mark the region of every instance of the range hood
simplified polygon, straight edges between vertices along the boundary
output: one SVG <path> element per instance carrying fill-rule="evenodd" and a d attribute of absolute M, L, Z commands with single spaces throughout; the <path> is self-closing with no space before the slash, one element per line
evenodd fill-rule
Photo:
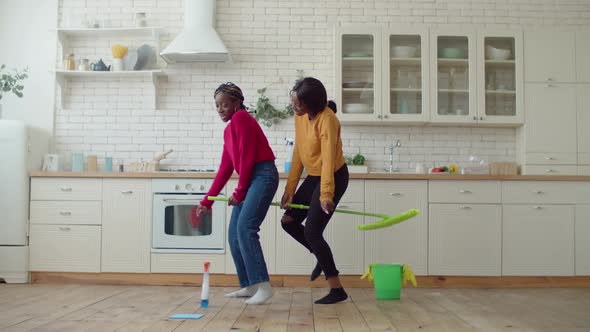
<path fill-rule="evenodd" d="M 215 10 L 215 0 L 185 0 L 184 27 L 180 33 L 159 55 L 168 63 L 207 62 L 227 62 L 231 59 L 228 51 L 223 42 L 214 28 Z"/>

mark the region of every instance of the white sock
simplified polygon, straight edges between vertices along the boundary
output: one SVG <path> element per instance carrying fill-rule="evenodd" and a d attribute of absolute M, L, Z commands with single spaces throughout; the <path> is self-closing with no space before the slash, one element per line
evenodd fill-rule
<path fill-rule="evenodd" d="M 265 303 L 265 302 L 271 298 L 273 294 L 272 289 L 272 288 L 269 282 L 263 282 L 256 284 L 258 287 L 258 289 L 254 295 L 249 299 L 244 302 L 247 304 L 251 304 L 256 305 Z"/>
<path fill-rule="evenodd" d="M 256 292 L 258 287 L 256 286 L 258 285 L 252 285 L 241 289 L 237 291 L 231 292 L 227 294 L 225 294 L 225 297 L 249 297 L 253 296 Z"/>

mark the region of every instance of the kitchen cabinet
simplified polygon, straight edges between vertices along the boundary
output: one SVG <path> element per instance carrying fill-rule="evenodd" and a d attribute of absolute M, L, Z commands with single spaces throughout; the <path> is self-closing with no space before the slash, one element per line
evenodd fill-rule
<path fill-rule="evenodd" d="M 577 86 L 577 96 L 578 100 L 577 107 L 577 142 L 578 164 L 583 165 L 590 165 L 590 88 L 590 84 L 582 84 Z"/>
<path fill-rule="evenodd" d="M 532 276 L 536 275 L 553 276 L 570 276 L 574 274 L 574 205 L 551 205 L 547 204 L 527 205 L 515 205 L 507 204 L 503 206 L 502 227 L 502 274 L 512 276 Z"/>
<path fill-rule="evenodd" d="M 568 31 L 542 30 L 538 30 L 525 31 L 524 55 L 525 71 L 525 82 L 575 82 L 576 78 L 575 33 Z"/>
<path fill-rule="evenodd" d="M 110 49 L 103 51 L 98 49 L 99 54 L 86 52 L 96 49 L 91 47 L 80 47 L 80 40 L 86 39 L 94 41 L 101 45 L 112 45 L 114 41 L 124 45 L 135 45 L 138 40 L 142 42 L 148 41 L 153 52 L 153 57 L 145 61 L 157 63 L 160 46 L 160 29 L 153 27 L 144 28 L 82 28 L 78 29 L 60 28 L 56 30 L 63 60 L 72 50 L 76 50 L 75 55 L 78 60 L 85 58 L 90 59 L 92 63 L 100 58 L 107 62 L 111 57 Z M 149 70 L 145 69 L 139 70 L 126 69 L 125 71 L 79 71 L 76 64 L 76 70 L 69 70 L 60 66 L 54 71 L 59 90 L 59 102 L 62 109 L 67 108 L 66 97 L 71 90 L 68 83 L 73 79 L 86 79 L 129 80 L 134 81 L 138 79 L 149 82 L 153 93 L 141 97 L 144 107 L 155 109 L 157 104 L 157 97 L 156 88 L 159 77 L 165 74 L 160 70 Z"/>
<path fill-rule="evenodd" d="M 477 64 L 478 110 L 477 121 L 483 124 L 522 124 L 524 120 L 524 107 L 523 100 L 524 86 L 523 71 L 522 32 L 515 31 L 480 30 L 478 34 L 477 45 Z"/>
<path fill-rule="evenodd" d="M 590 241 L 587 240 L 590 238 L 590 205 L 577 205 L 575 212 L 575 275 L 590 275 Z"/>
<path fill-rule="evenodd" d="M 500 204 L 439 204 L 429 204 L 429 265 L 428 270 L 430 275 L 460 275 L 483 276 L 500 276 L 501 270 L 502 208 Z"/>
<path fill-rule="evenodd" d="M 383 119 L 382 100 L 381 90 L 382 92 L 381 63 L 382 59 L 381 48 L 381 31 L 379 27 L 364 26 L 338 27 L 335 32 L 336 38 L 335 67 L 336 101 L 341 110 L 338 115 L 342 122 L 356 122 L 379 121 Z"/>
<path fill-rule="evenodd" d="M 541 83 L 527 83 L 525 87 L 526 105 L 526 115 L 527 123 L 525 127 L 525 151 L 527 158 L 525 173 L 529 168 L 531 157 L 536 158 L 532 153 L 540 153 L 548 161 L 547 163 L 533 164 L 542 166 L 556 164 L 569 164 L 575 166 L 577 139 L 576 131 L 571 129 L 577 127 L 576 102 L 576 87 L 571 84 Z M 551 154 L 556 154 L 561 158 L 556 160 L 556 155 Z M 557 172 L 548 172 L 552 174 Z"/>
<path fill-rule="evenodd" d="M 413 218 L 396 225 L 376 231 L 364 231 L 365 241 L 365 267 L 372 263 L 391 264 L 408 264 L 417 275 L 428 275 L 428 200 L 427 181 L 393 181 L 365 180 L 365 211 L 392 215 L 396 215 L 408 210 L 416 208 L 420 210 L 420 214 Z M 372 217 L 365 217 L 365 223 L 371 223 L 378 220 Z"/>
<path fill-rule="evenodd" d="M 384 75 L 382 79 L 384 88 L 382 114 L 378 115 L 384 121 L 399 122 L 425 122 L 429 121 L 430 99 L 428 95 L 430 79 L 429 58 L 429 38 L 427 29 L 413 28 L 398 28 L 386 29 L 382 35 L 382 70 L 378 71 Z"/>
<path fill-rule="evenodd" d="M 576 81 L 580 83 L 590 83 L 590 63 L 586 60 L 590 58 L 590 30 L 580 30 L 576 32 L 576 39 L 575 43 L 576 53 Z"/>
<path fill-rule="evenodd" d="M 477 121 L 478 114 L 476 100 L 476 34 L 474 30 L 442 29 L 431 30 L 430 39 L 431 56 L 430 61 L 433 65 L 433 74 L 431 78 L 431 96 L 432 104 L 431 121 L 439 123 L 472 123 Z"/>
<path fill-rule="evenodd" d="M 29 241 L 30 271 L 92 272 L 100 272 L 101 238 L 101 211 L 102 179 L 54 178 L 32 178 L 31 184 L 30 221 Z"/>
<path fill-rule="evenodd" d="M 151 186 L 151 181 L 147 179 L 103 179 L 103 206 L 101 272 L 129 272 L 146 273 L 150 272 L 151 232 L 152 219 L 151 208 L 152 201 Z"/>

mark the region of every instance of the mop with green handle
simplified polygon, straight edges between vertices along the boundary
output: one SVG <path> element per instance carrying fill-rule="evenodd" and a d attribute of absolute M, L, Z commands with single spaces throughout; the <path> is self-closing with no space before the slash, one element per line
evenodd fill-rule
<path fill-rule="evenodd" d="M 356 211 L 348 210 L 336 209 L 335 212 L 340 213 L 381 218 L 381 220 L 373 223 L 356 226 L 358 230 L 373 230 L 388 227 L 397 224 L 414 217 L 421 212 L 417 209 L 411 209 L 402 213 L 398 215 L 393 216 L 382 214 Z M 208 199 L 212 201 L 222 201 L 227 202 L 229 198 L 218 196 L 209 196 Z M 300 204 L 289 204 L 289 208 L 302 209 L 309 209 L 309 206 Z M 271 205 L 276 206 L 283 206 L 278 202 L 272 202 Z"/>

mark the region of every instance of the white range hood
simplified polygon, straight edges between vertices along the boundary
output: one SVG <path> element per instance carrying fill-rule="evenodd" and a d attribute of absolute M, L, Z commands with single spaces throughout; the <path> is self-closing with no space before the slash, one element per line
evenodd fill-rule
<path fill-rule="evenodd" d="M 230 55 L 223 42 L 214 28 L 215 10 L 215 0 L 185 0 L 185 21 L 184 28 L 180 33 L 159 55 L 168 63 L 207 62 L 228 62 L 231 60 Z"/>

